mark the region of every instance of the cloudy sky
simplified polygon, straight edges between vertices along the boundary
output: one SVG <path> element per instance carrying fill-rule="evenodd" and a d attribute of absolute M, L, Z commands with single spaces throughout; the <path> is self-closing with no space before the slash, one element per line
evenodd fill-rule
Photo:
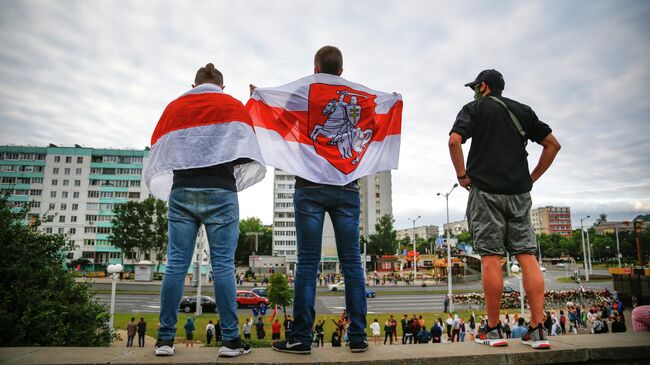
<path fill-rule="evenodd" d="M 650 211 L 650 26 L 650 2 L 644 1 L 326 1 L 11 1 L 0 1 L 0 144 L 61 145 L 79 144 L 90 147 L 141 148 L 148 145 L 154 127 L 165 105 L 190 87 L 196 68 L 212 61 L 225 75 L 226 92 L 245 102 L 248 98 L 248 83 L 271 87 L 289 82 L 313 72 L 313 53 L 324 44 L 338 45 L 344 55 L 344 77 L 378 90 L 403 94 L 404 108 L 400 168 L 393 172 L 393 206 L 397 228 L 410 226 L 407 218 L 422 215 L 418 224 L 442 224 L 445 219 L 445 201 L 435 193 L 449 190 L 456 178 L 446 148 L 448 132 L 459 109 L 473 97 L 463 83 L 473 80 L 480 70 L 494 67 L 503 73 L 507 84 L 504 94 L 531 106 L 542 120 L 550 124 L 563 147 L 554 165 L 533 188 L 534 206 L 554 205 L 571 206 L 574 224 L 587 215 L 607 214 L 612 219 L 628 219 Z M 264 181 L 240 194 L 242 217 L 259 216 L 268 224 L 272 219 L 272 169 Z M 462 220 L 468 192 L 457 188 L 450 197 L 451 220 Z M 541 147 L 529 143 L 531 168 L 536 163 Z"/>

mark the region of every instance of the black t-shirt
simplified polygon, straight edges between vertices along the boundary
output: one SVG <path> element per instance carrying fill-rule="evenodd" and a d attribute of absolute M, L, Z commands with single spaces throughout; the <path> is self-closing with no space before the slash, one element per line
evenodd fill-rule
<path fill-rule="evenodd" d="M 459 112 L 450 134 L 454 132 L 462 136 L 463 144 L 468 139 L 472 138 L 472 142 L 467 159 L 467 174 L 478 189 L 491 193 L 500 194 L 517 194 L 529 192 L 532 188 L 532 180 L 530 176 L 527 159 L 528 154 L 523 141 L 527 139 L 539 143 L 551 132 L 551 128 L 539 119 L 531 108 L 514 100 L 498 96 L 518 119 L 526 134 L 523 139 L 505 108 L 496 101 L 488 97 L 466 104 Z"/>
<path fill-rule="evenodd" d="M 236 180 L 234 174 L 234 166 L 252 162 L 252 160 L 247 158 L 241 158 L 234 161 L 207 167 L 173 171 L 173 182 L 172 189 L 177 188 L 219 188 L 235 192 L 237 192 Z"/>

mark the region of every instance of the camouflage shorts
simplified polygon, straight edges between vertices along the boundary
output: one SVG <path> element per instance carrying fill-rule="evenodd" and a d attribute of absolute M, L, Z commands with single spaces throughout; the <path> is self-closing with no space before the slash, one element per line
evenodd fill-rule
<path fill-rule="evenodd" d="M 507 249 L 510 255 L 527 254 L 535 254 L 537 251 L 536 238 L 530 217 L 531 201 L 530 193 L 511 195 L 505 195 L 488 193 L 472 187 L 470 191 L 466 213 L 468 220 L 469 228 L 473 238 L 475 251 L 481 256 L 492 255 L 504 256 Z"/>

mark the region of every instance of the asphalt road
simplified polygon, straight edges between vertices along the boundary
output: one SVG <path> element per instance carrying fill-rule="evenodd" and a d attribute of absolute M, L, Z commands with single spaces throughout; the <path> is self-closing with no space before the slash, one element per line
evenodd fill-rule
<path fill-rule="evenodd" d="M 370 287 L 377 292 L 377 297 L 368 299 L 368 313 L 388 313 L 393 312 L 397 313 L 410 312 L 441 311 L 443 307 L 444 294 L 409 293 L 401 294 L 395 292 L 405 291 L 446 290 L 448 286 L 441 284 L 425 288 L 400 286 L 376 286 Z M 127 293 L 116 294 L 116 313 L 158 313 L 160 308 L 160 300 L 158 294 L 146 295 L 131 294 Z M 344 293 L 338 295 L 317 295 L 316 302 L 316 313 L 329 314 L 336 314 L 341 312 L 345 307 Z M 545 288 L 553 290 L 562 290 L 577 289 L 577 283 L 560 283 L 557 278 L 566 276 L 566 271 L 550 270 L 545 273 Z M 612 281 L 598 282 L 582 283 L 586 289 L 612 289 Z M 454 284 L 453 289 L 482 291 L 480 282 Z M 98 302 L 110 306 L 110 294 L 98 294 L 94 296 Z M 515 290 L 519 290 L 518 279 L 512 277 L 504 279 L 504 284 L 510 286 Z M 252 315 L 252 309 L 242 308 L 238 312 L 244 315 L 248 314 Z M 213 296 L 210 288 L 206 288 L 205 295 Z M 605 274 L 605 270 L 597 272 L 593 274 Z M 326 291 L 326 288 L 319 288 L 319 292 Z M 390 291 L 394 294 L 381 294 Z M 160 286 L 152 285 L 159 290 Z M 124 285 L 119 285 L 120 290 Z M 249 288 L 243 287 L 244 291 Z"/>

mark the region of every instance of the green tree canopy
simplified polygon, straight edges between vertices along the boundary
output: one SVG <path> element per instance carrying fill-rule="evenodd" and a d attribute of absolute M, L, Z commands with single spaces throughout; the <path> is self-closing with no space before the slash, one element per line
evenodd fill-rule
<path fill-rule="evenodd" d="M 260 218 L 256 217 L 249 217 L 239 221 L 239 232 L 238 243 L 235 255 L 236 262 L 248 264 L 248 260 L 254 249 L 255 243 L 255 236 L 249 235 L 245 234 L 259 232 L 263 234 L 258 237 L 258 246 L 256 254 L 261 255 L 271 255 L 272 251 L 272 230 L 264 226 Z"/>
<path fill-rule="evenodd" d="M 367 250 L 369 255 L 380 255 L 395 254 L 397 247 L 397 235 L 393 225 L 394 221 L 392 215 L 388 214 L 381 217 L 375 226 L 375 233 L 370 235 Z"/>
<path fill-rule="evenodd" d="M 70 273 L 64 270 L 64 253 L 74 248 L 66 242 L 65 236 L 60 234 L 47 234 L 38 230 L 41 221 L 37 220 L 29 225 L 21 223 L 28 209 L 16 210 L 8 207 L 6 195 L 0 198 L 0 257 L 0 327 L 0 343 L 4 346 L 108 346 L 111 341 L 111 336 L 106 326 L 109 316 L 105 308 L 93 301 L 88 286 L 76 283 Z"/>
<path fill-rule="evenodd" d="M 271 305 L 276 305 L 283 308 L 283 313 L 287 314 L 286 313 L 286 306 L 290 306 L 292 304 L 293 294 L 293 290 L 288 286 L 288 282 L 286 276 L 280 273 L 276 273 L 271 276 L 269 281 L 269 285 L 267 289 L 267 294 L 269 301 Z"/>

